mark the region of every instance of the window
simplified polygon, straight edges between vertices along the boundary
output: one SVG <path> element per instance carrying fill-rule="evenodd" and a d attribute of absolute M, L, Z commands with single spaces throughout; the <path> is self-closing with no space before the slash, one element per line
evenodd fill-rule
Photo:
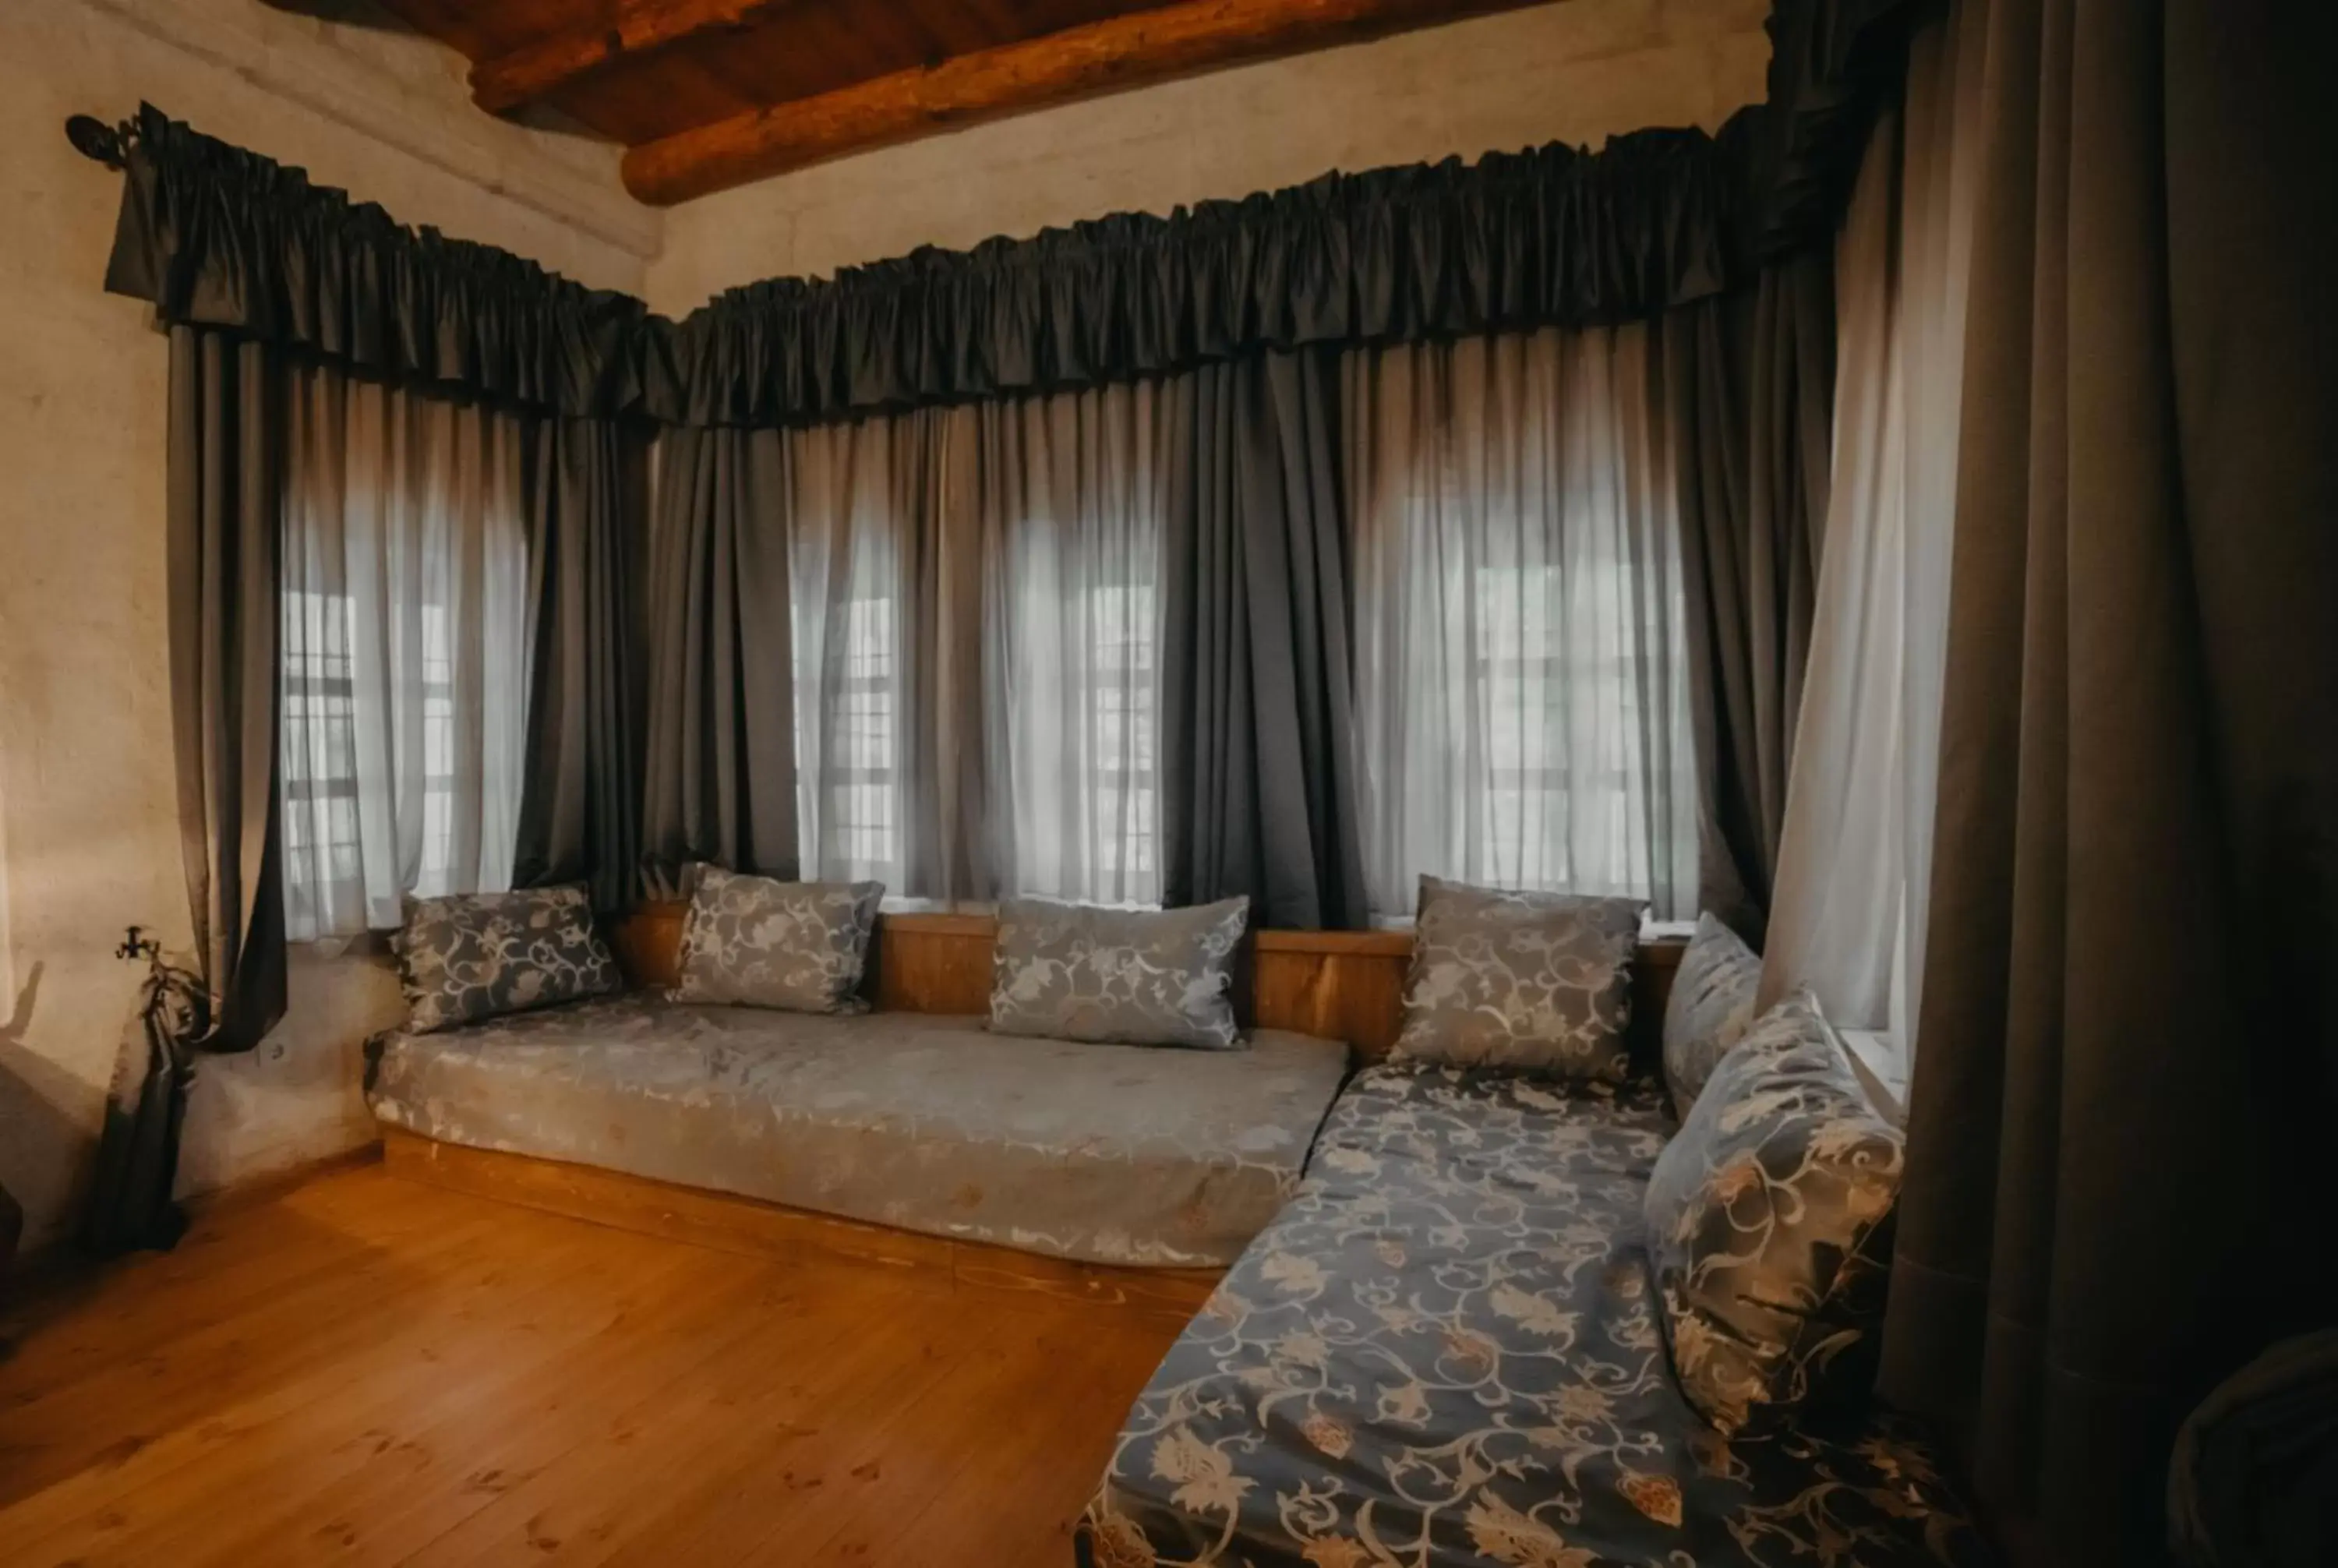
<path fill-rule="evenodd" d="M 983 701 L 1003 740 L 1007 848 L 1000 870 L 1004 891 L 1106 904 L 1154 904 L 1160 897 L 1158 752 L 1161 616 L 1158 586 L 1166 494 L 1161 460 L 1164 426 L 1154 387 L 1123 386 L 1029 400 L 995 414 L 985 424 L 987 449 L 1017 480 L 999 486 L 987 524 L 994 603 L 1005 612 L 993 638 Z"/>
<path fill-rule="evenodd" d="M 350 648 L 355 637 L 356 603 L 348 596 L 296 592 L 284 593 L 284 818 L 288 891 L 311 908 L 335 885 L 361 881 L 357 694 Z M 418 610 L 420 681 L 408 700 L 419 701 L 422 741 L 420 853 L 411 885 L 400 890 L 426 898 L 460 890 L 455 887 L 456 700 L 447 610 L 441 605 L 423 604 Z"/>
<path fill-rule="evenodd" d="M 1096 863 L 1101 881 L 1124 892 L 1132 901 L 1153 902 L 1158 898 L 1158 808 L 1155 766 L 1159 681 L 1156 652 L 1160 627 L 1154 586 L 1148 583 L 1092 590 L 1087 618 L 1095 632 L 1093 659 L 1084 683 L 1096 741 L 1087 771 L 1086 795 L 1096 823 Z"/>
<path fill-rule="evenodd" d="M 508 887 L 516 832 L 525 740 L 526 580 L 520 426 L 508 416 L 397 392 L 313 367 L 295 372 L 287 468 L 287 518 L 281 605 L 283 852 L 288 933 L 300 941 L 399 925 L 403 899 Z"/>
<path fill-rule="evenodd" d="M 354 607 L 348 596 L 288 591 L 284 595 L 283 828 L 288 895 L 298 925 L 316 926 L 318 910 L 334 884 L 356 884 L 361 880 L 351 656 Z"/>
<path fill-rule="evenodd" d="M 887 598 L 856 598 L 845 604 L 843 671 L 834 689 L 830 734 L 837 757 L 826 778 L 829 809 L 824 818 L 828 851 L 823 860 L 842 860 L 850 877 L 882 877 L 901 859 L 895 804 L 898 704 L 894 601 Z"/>
<path fill-rule="evenodd" d="M 1457 703 L 1469 702 L 1472 685 L 1482 694 L 1486 752 L 1485 805 L 1470 861 L 1499 869 L 1509 885 L 1547 890 L 1606 890 L 1604 868 L 1627 857 L 1629 840 L 1643 831 L 1651 778 L 1639 747 L 1583 743 L 1576 720 L 1586 710 L 1611 705 L 1616 733 L 1637 736 L 1650 717 L 1631 660 L 1613 622 L 1598 622 L 1587 642 L 1571 632 L 1565 570 L 1547 565 L 1478 569 L 1472 587 L 1472 614 L 1478 627 L 1474 679 L 1457 682 L 1448 695 Z M 1591 842 L 1565 827 L 1578 808 L 1598 817 L 1602 829 Z M 1613 601 L 1619 573 L 1605 566 L 1590 597 Z"/>
<path fill-rule="evenodd" d="M 1511 887 L 1647 898 L 1661 919 L 1695 906 L 1696 838 L 1679 586 L 1668 495 L 1651 477 L 1642 331 L 1551 332 L 1354 352 L 1345 367 L 1356 546 L 1358 739 L 1367 877 L 1376 915 L 1410 916 L 1421 873 Z"/>
<path fill-rule="evenodd" d="M 1007 890 L 1046 897 L 1115 904 L 1152 904 L 1159 898 L 1157 744 L 1159 622 L 1150 551 L 1136 559 L 1095 559 L 1059 532 L 1034 528 L 1026 546 L 1011 553 L 1017 583 L 1007 663 L 992 700 L 1005 718 L 1012 842 Z"/>

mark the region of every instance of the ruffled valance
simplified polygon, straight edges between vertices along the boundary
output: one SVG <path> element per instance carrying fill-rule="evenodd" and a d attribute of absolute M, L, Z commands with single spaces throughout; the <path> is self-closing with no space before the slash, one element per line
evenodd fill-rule
<path fill-rule="evenodd" d="M 1909 38 L 1923 24 L 1947 12 L 1947 0 L 1778 0 L 1766 24 L 1772 44 L 1765 99 L 1753 130 L 1749 178 L 1756 206 L 1751 219 L 1756 251 L 1766 260 L 1828 240 L 1841 222 L 1876 113 L 1901 91 Z"/>
<path fill-rule="evenodd" d="M 1158 217 L 1133 212 L 960 251 L 928 249 L 821 279 L 778 279 L 730 291 L 675 324 L 624 294 L 593 291 L 503 250 L 400 226 L 380 209 L 141 108 L 107 287 L 153 302 L 166 319 L 247 331 L 341 362 L 361 373 L 570 414 L 638 413 L 673 425 L 771 426 L 1164 374 L 1262 350 L 1323 343 L 1374 343 L 1643 318 L 1734 288 L 1767 261 L 1831 236 L 1876 109 L 1897 86 L 1907 35 L 1941 0 L 1776 0 L 1767 103 L 1741 111 L 1718 132 L 1655 129 L 1617 138 L 1596 153 L 1567 146 L 1351 174 Z"/>
<path fill-rule="evenodd" d="M 1066 388 L 1168 373 L 1263 349 L 1384 341 L 1633 319 L 1724 290 L 1737 273 L 1748 113 L 1714 138 L 1698 131 L 1649 131 L 1617 139 L 1596 154 L 1558 143 L 1528 152 L 1324 177 L 1300 187 L 1153 216 L 1133 212 L 959 252 L 928 249 L 819 280 L 783 278 L 732 290 L 692 315 L 661 346 L 651 405 L 661 418 L 694 425 L 774 426 L 884 409 Z"/>
<path fill-rule="evenodd" d="M 639 404 L 645 305 L 622 293 L 592 290 L 507 251 L 400 225 L 378 206 L 310 182 L 304 172 L 215 140 L 142 104 L 128 152 L 125 189 L 105 283 L 109 290 L 152 301 L 164 320 L 247 332 L 390 381 L 425 383 L 520 407 L 573 415 L 620 413 Z"/>

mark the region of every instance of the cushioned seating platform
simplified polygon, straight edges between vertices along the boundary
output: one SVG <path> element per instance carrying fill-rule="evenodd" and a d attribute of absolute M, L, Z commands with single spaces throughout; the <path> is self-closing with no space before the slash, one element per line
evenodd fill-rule
<path fill-rule="evenodd" d="M 441 1034 L 390 1035 L 379 1045 L 368 1094 L 379 1121 L 436 1140 L 585 1164 L 900 1228 L 1099 1264 L 1218 1268 L 1233 1260 L 1296 1190 L 1311 1139 L 1347 1069 L 1344 1044 L 1262 1030 L 1249 1049 L 1224 1053 L 1078 1044 L 992 1035 L 977 1019 L 887 1012 L 844 1017 L 681 1004 L 638 994 L 492 1020 Z"/>
<path fill-rule="evenodd" d="M 1983 1549 L 1915 1435 L 1883 1417 L 1822 1437 L 1797 1432 L 1762 1441 L 1724 1442 L 1682 1396 L 1671 1376 L 1641 1234 L 1645 1179 L 1671 1129 L 1663 1090 L 1652 1083 L 1606 1090 L 1447 1068 L 1380 1065 L 1361 1073 L 1326 1119 L 1302 1192 L 1227 1275 L 1134 1408 L 1077 1539 L 1090 1568 L 1175 1563 L 1247 1568 L 1364 1568 L 1368 1564 L 1755 1564 L 1824 1568 L 1981 1561 Z"/>

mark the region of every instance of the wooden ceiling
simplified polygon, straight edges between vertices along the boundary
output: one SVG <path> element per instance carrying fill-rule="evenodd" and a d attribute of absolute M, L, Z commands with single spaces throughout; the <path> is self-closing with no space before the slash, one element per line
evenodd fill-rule
<path fill-rule="evenodd" d="M 647 203 L 670 204 L 834 156 L 1109 90 L 1529 4 L 1533 0 L 383 0 L 403 20 L 467 55 L 475 100 L 497 114 L 545 104 L 627 146 L 623 172 L 629 191 Z"/>

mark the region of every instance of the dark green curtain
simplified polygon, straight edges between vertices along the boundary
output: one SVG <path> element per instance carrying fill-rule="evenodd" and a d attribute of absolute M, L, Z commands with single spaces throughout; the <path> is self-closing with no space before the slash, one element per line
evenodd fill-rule
<path fill-rule="evenodd" d="M 2323 1153 L 2333 1116 L 2333 1011 L 2321 980 L 2338 915 L 2333 822 L 2338 822 L 2338 326 L 2313 306 L 2338 262 L 2337 148 L 2323 80 L 2338 33 L 2325 11 L 2203 0 L 1989 0 L 1930 932 L 1881 1391 L 1948 1426 L 1970 1465 L 1980 1503 L 2025 1559 L 2130 1567 L 2165 1559 L 2170 1439 L 2186 1406 L 2281 1331 L 2330 1320 L 2333 1222 Z"/>
<path fill-rule="evenodd" d="M 1662 321 L 1665 387 L 1679 505 L 1693 727 L 1697 749 L 1701 904 L 1758 946 L 1764 934 L 1783 823 L 1788 774 L 1808 652 L 1829 491 L 1835 356 L 1832 250 L 1822 246 L 1767 268 L 1751 290 L 1677 310 Z"/>
<path fill-rule="evenodd" d="M 641 436 L 614 419 L 553 416 L 535 421 L 526 493 L 529 528 L 531 656 L 527 746 L 514 871 L 516 887 L 589 882 L 596 909 L 616 912 L 633 903 L 638 883 L 641 730 L 637 586 L 644 478 Z"/>
<path fill-rule="evenodd" d="M 671 432 L 661 446 L 657 491 L 643 834 L 647 857 L 666 888 L 693 859 L 787 879 L 799 875 L 789 544 L 790 475 L 784 437 L 777 429 L 686 428 Z"/>
<path fill-rule="evenodd" d="M 1166 522 L 1161 749 L 1164 904 L 1176 906 L 1249 895 L 1258 926 L 1352 929 L 1369 923 L 1352 756 L 1352 632 L 1335 352 L 1315 348 L 1208 367 L 1171 382 L 1170 497 Z"/>

